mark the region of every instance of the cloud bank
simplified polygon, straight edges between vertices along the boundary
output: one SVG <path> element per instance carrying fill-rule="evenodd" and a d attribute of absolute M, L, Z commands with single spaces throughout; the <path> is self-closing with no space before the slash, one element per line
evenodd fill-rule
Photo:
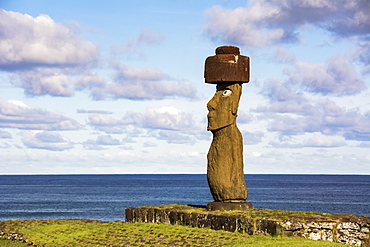
<path fill-rule="evenodd" d="M 60 151 L 67 150 L 73 148 L 73 143 L 68 139 L 59 134 L 60 133 L 45 131 L 40 132 L 32 131 L 23 131 L 22 134 L 22 140 L 24 145 L 29 148 L 39 149 L 43 149 L 53 151 Z"/>
<path fill-rule="evenodd" d="M 93 99 L 98 100 L 111 99 L 109 98 L 118 99 L 143 100 L 159 100 L 174 97 L 179 97 L 191 99 L 195 99 L 198 97 L 195 88 L 191 85 L 189 83 L 177 82 L 167 75 L 162 72 L 158 69 L 150 67 L 145 68 L 137 67 L 132 67 L 125 65 L 121 65 L 116 63 L 113 67 L 115 71 L 113 77 L 113 82 L 109 83 L 104 82 L 100 77 L 96 79 L 92 78 L 89 80 L 98 85 L 91 87 L 91 83 L 88 84 L 91 90 L 91 95 Z"/>
<path fill-rule="evenodd" d="M 196 98 L 196 89 L 187 83 L 178 82 L 158 69 L 149 67 L 149 68 L 134 67 L 112 63 L 109 68 L 113 71 L 113 81 L 99 74 L 95 70 L 102 62 L 98 46 L 88 41 L 81 39 L 76 32 L 56 22 L 49 15 L 42 15 L 35 17 L 25 14 L 0 9 L 0 70 L 10 72 L 10 81 L 13 85 L 24 89 L 24 93 L 28 96 L 40 96 L 47 95 L 55 97 L 70 97 L 74 95 L 75 90 L 87 92 L 94 100 L 120 99 L 141 100 L 153 100 L 173 97 Z M 164 39 L 164 35 L 150 30 L 142 30 L 139 36 L 128 41 L 124 47 L 116 49 L 115 52 L 129 54 L 141 54 L 142 47 L 160 44 Z"/>
<path fill-rule="evenodd" d="M 272 0 L 253 0 L 248 3 L 246 7 L 240 7 L 232 10 L 217 6 L 211 8 L 206 13 L 209 18 L 209 22 L 205 25 L 204 30 L 205 34 L 213 39 L 244 46 L 262 47 L 282 43 L 296 43 L 300 42 L 299 28 L 309 25 L 313 25 L 326 30 L 339 37 L 358 36 L 367 35 L 370 31 L 370 18 L 368 14 L 370 10 L 370 6 L 367 1 L 343 0 L 332 1 L 330 0 L 316 1 L 284 0 L 286 1 Z"/>
<path fill-rule="evenodd" d="M 49 112 L 45 110 L 37 108 L 32 108 L 26 105 L 22 102 L 13 100 L 5 101 L 0 98 L 0 127 L 5 128 L 27 129 L 30 130 L 79 130 L 84 126 L 75 120 L 71 118 L 66 117 L 58 113 Z"/>
<path fill-rule="evenodd" d="M 78 66 L 96 62 L 99 53 L 97 46 L 87 41 L 80 39 L 75 33 L 63 26 L 54 22 L 48 15 L 41 15 L 35 18 L 29 15 L 0 9 L 0 24 L 1 22 L 0 34 L 1 38 L 0 43 L 0 69 L 5 70 L 18 70 L 31 69 L 35 67 L 41 67 Z"/>

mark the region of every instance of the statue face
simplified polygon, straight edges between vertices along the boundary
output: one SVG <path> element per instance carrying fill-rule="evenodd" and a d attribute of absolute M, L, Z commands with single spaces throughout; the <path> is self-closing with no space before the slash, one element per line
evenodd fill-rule
<path fill-rule="evenodd" d="M 207 130 L 216 130 L 227 126 L 233 124 L 236 120 L 238 107 L 241 94 L 242 86 L 237 83 L 235 84 L 218 84 L 216 88 L 216 92 L 211 100 L 208 102 L 207 107 L 209 112 L 207 116 L 208 120 L 208 125 Z"/>

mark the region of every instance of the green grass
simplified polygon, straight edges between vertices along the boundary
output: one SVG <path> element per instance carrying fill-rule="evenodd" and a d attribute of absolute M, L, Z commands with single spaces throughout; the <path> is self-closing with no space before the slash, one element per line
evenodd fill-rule
<path fill-rule="evenodd" d="M 297 238 L 262 236 L 252 236 L 245 234 L 222 231 L 217 231 L 204 228 L 193 228 L 185 226 L 144 223 L 127 224 L 119 221 L 108 222 L 85 220 L 15 220 L 13 221 L 4 221 L 0 222 L 0 230 L 6 233 L 15 232 L 22 235 L 23 239 L 27 240 L 41 246 L 139 246 L 229 246 L 283 246 L 292 247 L 296 246 L 305 247 L 318 246 L 322 247 L 331 246 L 343 246 L 342 244 Z M 27 244 L 14 241 L 4 240 L 0 240 L 0 246 L 27 246 Z"/>
<path fill-rule="evenodd" d="M 3 247 L 20 247 L 29 246 L 28 244 L 15 241 L 8 240 L 2 239 L 0 239 L 0 246 Z"/>

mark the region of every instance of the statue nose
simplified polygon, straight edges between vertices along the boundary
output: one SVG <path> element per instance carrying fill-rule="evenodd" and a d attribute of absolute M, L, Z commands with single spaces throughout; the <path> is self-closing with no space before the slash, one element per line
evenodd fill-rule
<path fill-rule="evenodd" d="M 207 109 L 210 111 L 215 110 L 217 105 L 217 101 L 215 97 L 214 97 L 208 102 L 207 107 Z"/>

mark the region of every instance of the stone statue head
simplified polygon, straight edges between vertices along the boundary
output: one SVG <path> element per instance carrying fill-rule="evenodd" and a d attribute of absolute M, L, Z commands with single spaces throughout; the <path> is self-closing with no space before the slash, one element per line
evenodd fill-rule
<path fill-rule="evenodd" d="M 216 91 L 212 99 L 208 102 L 207 107 L 209 112 L 207 116 L 208 120 L 208 125 L 207 130 L 214 131 L 230 125 L 236 122 L 237 112 L 239 104 L 240 96 L 241 96 L 242 88 L 241 84 L 237 83 L 231 84 L 217 84 Z"/>

